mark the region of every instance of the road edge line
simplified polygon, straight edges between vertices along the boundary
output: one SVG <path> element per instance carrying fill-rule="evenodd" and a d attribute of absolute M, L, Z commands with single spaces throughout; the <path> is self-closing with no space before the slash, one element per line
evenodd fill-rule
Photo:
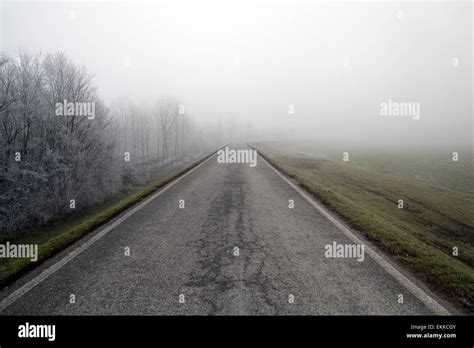
<path fill-rule="evenodd" d="M 98 232 L 84 243 L 73 250 L 56 262 L 41 272 L 36 276 L 8 295 L 0 301 L 0 313 L 1 313 L 15 302 L 49 277 L 87 249 L 135 213 L 143 208 L 170 188 L 206 163 L 215 156 L 217 152 L 211 154 L 208 158 L 159 189 L 119 217 L 103 227 L 99 228 Z M 80 242 L 81 238 L 76 243 Z"/>
<path fill-rule="evenodd" d="M 393 277 L 413 295 L 418 299 L 437 315 L 451 315 L 451 313 L 441 304 L 428 294 L 400 271 L 393 265 L 376 251 L 375 250 L 374 246 L 369 245 L 356 235 L 356 233 L 352 231 L 329 212 L 322 204 L 318 202 L 302 189 L 295 184 L 269 162 L 259 153 L 259 157 L 277 174 L 309 203 L 315 208 L 337 227 L 337 228 L 356 244 L 365 244 L 365 249 L 370 257 L 389 274 Z"/>

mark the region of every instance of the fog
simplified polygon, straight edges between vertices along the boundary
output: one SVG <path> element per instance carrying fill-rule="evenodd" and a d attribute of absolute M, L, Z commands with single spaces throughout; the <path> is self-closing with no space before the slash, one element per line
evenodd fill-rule
<path fill-rule="evenodd" d="M 85 66 L 95 77 L 94 82 L 101 97 L 108 103 L 128 98 L 138 103 L 146 103 L 163 94 L 178 96 L 192 115 L 207 122 L 217 120 L 238 123 L 243 131 L 242 140 L 315 140 L 327 143 L 350 143 L 359 145 L 380 146 L 403 144 L 409 146 L 472 146 L 473 127 L 472 122 L 472 2 L 405 2 L 397 3 L 377 2 L 257 1 L 228 0 L 204 1 L 169 1 L 148 2 L 24 2 L 2 1 L 1 6 L 1 51 L 13 57 L 22 50 L 32 53 L 63 52 L 77 64 Z M 415 102 L 419 107 L 419 116 L 381 116 L 381 102 Z"/>

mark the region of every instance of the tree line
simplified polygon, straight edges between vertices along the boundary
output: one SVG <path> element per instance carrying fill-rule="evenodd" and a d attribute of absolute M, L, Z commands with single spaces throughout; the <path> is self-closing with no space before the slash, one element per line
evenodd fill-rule
<path fill-rule="evenodd" d="M 148 105 L 122 100 L 108 106 L 101 99 L 91 76 L 85 68 L 77 65 L 63 53 L 40 55 L 21 53 L 16 58 L 0 54 L 0 149 L 0 229 L 2 238 L 23 229 L 42 224 L 71 212 L 72 208 L 79 209 L 101 201 L 107 197 L 135 183 L 141 163 L 152 163 L 157 166 L 164 166 L 177 161 L 186 162 L 205 152 L 220 146 L 221 139 L 216 136 L 221 131 L 216 127 L 198 124 L 186 111 L 186 107 L 173 96 L 161 96 Z M 84 107 L 95 114 L 77 114 Z"/>

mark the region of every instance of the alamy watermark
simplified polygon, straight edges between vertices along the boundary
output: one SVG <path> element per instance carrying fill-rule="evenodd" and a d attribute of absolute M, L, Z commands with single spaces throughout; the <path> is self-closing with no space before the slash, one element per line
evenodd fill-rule
<path fill-rule="evenodd" d="M 364 261 L 365 257 L 365 244 L 339 244 L 335 242 L 331 244 L 327 244 L 325 247 L 325 258 L 356 258 L 358 262 Z"/>
<path fill-rule="evenodd" d="M 380 116 L 393 116 L 410 117 L 414 120 L 419 120 L 421 115 L 420 110 L 420 102 L 399 102 L 393 101 L 390 99 L 387 101 L 385 101 L 380 104 Z"/>
<path fill-rule="evenodd" d="M 36 262 L 38 259 L 38 244 L 13 244 L 7 241 L 5 244 L 0 244 L 0 258 L 29 258 L 32 262 Z"/>
<path fill-rule="evenodd" d="M 250 167 L 256 167 L 257 163 L 257 150 L 247 149 L 237 149 L 239 150 L 230 149 L 227 145 L 225 148 L 218 151 L 217 154 L 217 163 L 248 163 Z"/>
<path fill-rule="evenodd" d="M 87 116 L 88 119 L 91 120 L 95 118 L 95 102 L 68 102 L 65 98 L 62 103 L 59 102 L 55 104 L 56 111 L 55 112 L 56 116 Z"/>

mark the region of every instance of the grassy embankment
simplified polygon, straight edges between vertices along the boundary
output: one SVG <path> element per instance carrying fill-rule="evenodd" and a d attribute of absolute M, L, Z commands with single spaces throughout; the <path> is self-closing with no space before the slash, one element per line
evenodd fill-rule
<path fill-rule="evenodd" d="M 434 186 L 425 182 L 382 173 L 346 163 L 319 159 L 305 155 L 285 152 L 262 144 L 256 144 L 256 148 L 262 150 L 264 157 L 310 192 L 331 210 L 337 214 L 349 225 L 361 233 L 392 257 L 396 261 L 406 267 L 434 291 L 461 309 L 472 313 L 474 308 L 474 194 L 470 192 L 462 192 Z M 403 198 L 404 208 L 399 210 L 397 201 Z M 458 247 L 459 255 L 453 256 L 453 247 Z M 460 181 L 461 174 L 455 179 Z M 466 181 L 473 179 L 465 177 Z"/>
<path fill-rule="evenodd" d="M 41 227 L 23 232 L 13 239 L 8 239 L 9 243 L 22 244 L 38 244 L 38 262 L 32 262 L 26 258 L 18 258 L 0 259 L 0 287 L 3 287 L 16 279 L 25 272 L 35 267 L 45 260 L 56 254 L 82 237 L 115 217 L 119 214 L 142 200 L 171 181 L 182 175 L 196 166 L 212 155 L 209 155 L 165 177 L 153 181 L 143 186 L 138 186 L 125 192 L 121 192 L 101 203 L 81 210 L 70 215 Z M 2 240 L 3 244 L 7 240 Z"/>

